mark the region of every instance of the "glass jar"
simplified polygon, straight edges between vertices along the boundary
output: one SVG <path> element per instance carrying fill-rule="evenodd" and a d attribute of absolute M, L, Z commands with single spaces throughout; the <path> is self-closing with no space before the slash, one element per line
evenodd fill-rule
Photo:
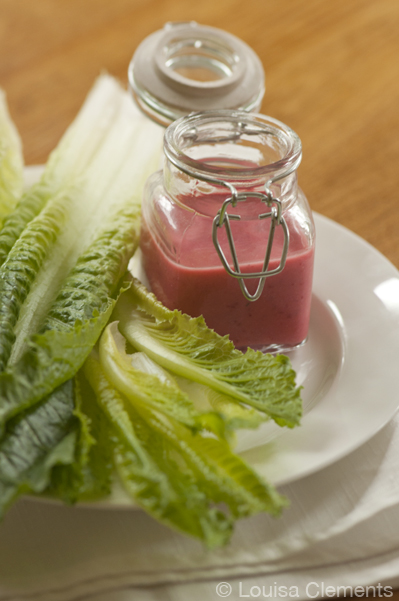
<path fill-rule="evenodd" d="M 310 313 L 315 235 L 313 219 L 306 198 L 298 186 L 296 170 L 301 160 L 301 141 L 287 125 L 269 117 L 238 111 L 216 111 L 195 114 L 177 120 L 167 128 L 164 140 L 165 161 L 163 170 L 152 175 L 147 182 L 143 198 L 141 244 L 143 266 L 151 289 L 162 303 L 171 309 L 178 309 L 192 316 L 203 315 L 208 326 L 221 335 L 228 335 L 239 349 L 249 347 L 265 352 L 286 351 L 303 344 L 307 337 Z"/>

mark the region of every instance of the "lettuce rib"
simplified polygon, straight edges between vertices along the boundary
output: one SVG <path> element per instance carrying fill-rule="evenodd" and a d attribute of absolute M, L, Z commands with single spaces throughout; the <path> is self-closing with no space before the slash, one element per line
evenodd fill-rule
<path fill-rule="evenodd" d="M 4 92 L 0 89 L 0 230 L 5 216 L 12 211 L 16 203 L 23 191 L 23 161 L 21 143 L 18 133 L 10 117 L 8 110 Z M 0 265 L 1 263 L 1 244 L 0 246 Z"/>
<path fill-rule="evenodd" d="M 227 396 L 207 386 L 182 377 L 174 375 L 179 386 L 189 397 L 193 401 L 195 405 L 216 413 L 221 416 L 228 436 L 232 436 L 233 432 L 239 429 L 253 429 L 258 428 L 261 424 L 271 419 L 266 415 L 257 410 L 239 403 Z"/>
<path fill-rule="evenodd" d="M 165 307 L 137 280 L 133 279 L 131 288 L 126 294 L 122 295 L 116 309 L 115 318 L 119 320 L 119 329 L 133 347 L 144 352 L 161 365 L 176 374 L 206 385 L 238 402 L 251 406 L 272 418 L 278 425 L 292 427 L 298 425 L 301 417 L 302 409 L 300 390 L 295 384 L 295 374 L 288 357 L 267 355 L 248 349 L 245 354 L 237 350 L 227 336 L 222 337 L 207 327 L 202 317 L 192 318 L 176 310 L 171 311 Z"/>
<path fill-rule="evenodd" d="M 2 301 L 0 308 L 0 372 L 4 370 L 10 356 L 15 339 L 14 329 L 18 319 L 21 307 L 30 292 L 31 287 L 49 252 L 58 236 L 65 221 L 70 203 L 70 196 L 66 190 L 52 198 L 39 215 L 29 223 L 10 251 L 6 260 L 0 268 L 0 297 Z"/>
<path fill-rule="evenodd" d="M 148 404 L 154 408 L 174 418 L 190 427 L 195 428 L 199 417 L 192 403 L 176 384 L 170 380 L 164 382 L 156 375 L 139 370 L 133 366 L 123 348 L 118 348 L 117 341 L 119 336 L 125 345 L 125 340 L 117 330 L 117 326 L 115 322 L 107 326 L 101 338 L 99 349 L 102 366 L 109 380 L 133 403 Z"/>

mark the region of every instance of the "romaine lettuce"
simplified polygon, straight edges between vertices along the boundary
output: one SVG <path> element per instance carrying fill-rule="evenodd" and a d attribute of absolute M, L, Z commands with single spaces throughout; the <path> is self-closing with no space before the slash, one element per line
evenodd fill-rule
<path fill-rule="evenodd" d="M 2 266 L 6 260 L 9 253 L 27 225 L 31 221 L 38 215 L 50 198 L 52 190 L 46 184 L 39 183 L 35 185 L 22 196 L 14 210 L 4 218 L 3 226 L 0 230 L 0 266 Z"/>
<path fill-rule="evenodd" d="M 0 518 L 5 510 L 18 495 L 31 492 L 40 493 L 49 485 L 52 467 L 61 463 L 71 463 L 74 459 L 77 424 L 74 414 L 74 408 L 73 397 L 71 393 L 72 382 L 67 382 L 54 391 L 50 398 L 45 400 L 37 406 L 30 410 L 22 413 L 8 423 L 6 430 L 0 442 Z"/>
<path fill-rule="evenodd" d="M 23 160 L 21 142 L 17 131 L 10 117 L 7 106 L 4 92 L 0 89 L 0 231 L 5 216 L 12 211 L 23 190 Z M 1 264 L 1 244 L 0 242 L 0 266 Z"/>
<path fill-rule="evenodd" d="M 12 247 L 5 261 L 0 269 L 0 372 L 4 370 L 10 356 L 15 339 L 14 329 L 19 317 L 20 309 L 29 294 L 32 285 L 39 272 L 50 249 L 53 245 L 65 223 L 70 202 L 70 195 L 66 192 L 57 195 L 48 202 L 39 215 L 29 223 Z"/>
<path fill-rule="evenodd" d="M 19 360 L 0 374 L 0 425 L 12 416 L 38 402 L 61 384 L 75 375 L 92 349 L 111 315 L 115 302 L 113 295 L 137 242 L 137 224 L 134 220 L 138 214 L 137 209 L 132 207 L 130 215 L 119 216 L 98 238 L 81 258 L 64 283 L 45 320 L 40 333 L 33 336 L 28 340 L 26 349 Z"/>
<path fill-rule="evenodd" d="M 193 404 L 172 379 L 153 372 L 135 367 L 133 362 L 134 356 L 127 355 L 124 349 L 126 341 L 118 331 L 117 322 L 108 325 L 100 340 L 99 350 L 102 368 L 110 382 L 126 397 L 133 403 L 147 405 L 172 417 L 195 430 L 198 415 L 194 408 Z"/>
<path fill-rule="evenodd" d="M 138 112 L 128 95 L 112 77 L 102 75 L 97 82 L 77 117 L 48 161 L 40 183 L 25 195 L 4 226 L 6 258 L 1 268 L 0 289 L 0 368 L 8 367 L 0 375 L 0 427 L 13 416 L 40 401 L 61 384 L 75 375 L 89 353 L 109 318 L 119 287 L 118 283 L 137 244 L 140 212 L 141 188 L 147 176 L 158 164 L 161 149 L 162 131 Z"/>
<path fill-rule="evenodd" d="M 300 396 L 288 358 L 236 352 L 231 342 L 206 328 L 204 321 L 167 310 L 136 281 L 131 281 L 133 291 L 122 294 L 116 310 L 121 329 L 135 349 L 143 350 L 149 358 L 139 353 L 128 354 L 115 324 L 108 327 L 99 344 L 99 356 L 92 349 L 106 325 L 125 286 L 122 277 L 139 239 L 141 188 L 148 174 L 158 166 L 163 131 L 138 113 L 127 95 L 111 77 L 101 76 L 74 122 L 50 158 L 40 182 L 22 196 L 16 207 L 5 217 L 0 236 L 0 512 L 20 493 L 46 491 L 70 502 L 109 493 L 111 482 L 111 456 L 126 488 L 138 504 L 162 522 L 204 540 L 210 548 L 227 542 L 235 520 L 264 510 L 277 516 L 286 502 L 271 486 L 264 482 L 238 457 L 233 454 L 224 436 L 237 426 L 256 427 L 265 415 L 290 428 L 299 422 L 301 410 Z M 191 401 L 186 378 L 197 381 L 197 386 L 209 387 L 203 407 Z M 85 363 L 85 374 L 96 397 L 95 401 L 79 368 Z"/>
<path fill-rule="evenodd" d="M 108 496 L 111 492 L 113 480 L 113 445 L 110 438 L 109 424 L 82 372 L 75 377 L 74 383 L 75 392 L 74 415 L 78 423 L 73 462 L 55 465 L 52 471 L 50 484 L 45 491 L 45 495 L 55 496 L 70 504 L 79 501 L 95 500 Z"/>
<path fill-rule="evenodd" d="M 208 386 L 238 402 L 248 405 L 268 415 L 279 425 L 293 427 L 299 424 L 302 411 L 300 389 L 295 384 L 295 373 L 288 358 L 282 355 L 272 356 L 249 349 L 244 353 L 237 350 L 227 336 L 222 337 L 207 327 L 202 317 L 192 318 L 176 310 L 172 312 L 165 307 L 136 279 L 132 278 L 132 284 L 128 292 L 120 297 L 115 313 L 115 319 L 119 320 L 119 329 L 133 347 L 144 352 L 158 363 L 172 372 Z"/>
<path fill-rule="evenodd" d="M 102 369 L 102 363 L 93 352 L 85 363 L 85 373 L 109 421 L 115 443 L 114 455 L 117 471 L 125 488 L 137 503 L 158 520 L 202 540 L 210 547 L 221 546 L 228 541 L 235 520 L 264 510 L 278 516 L 287 501 L 267 484 L 238 457 L 232 453 L 227 443 L 202 432 L 193 434 L 192 430 L 162 410 L 160 404 L 155 408 L 151 392 L 145 384 L 140 395 L 126 399 L 124 383 L 119 389 L 110 383 Z M 157 386 L 162 387 L 161 378 Z M 147 395 L 147 403 L 143 402 Z"/>

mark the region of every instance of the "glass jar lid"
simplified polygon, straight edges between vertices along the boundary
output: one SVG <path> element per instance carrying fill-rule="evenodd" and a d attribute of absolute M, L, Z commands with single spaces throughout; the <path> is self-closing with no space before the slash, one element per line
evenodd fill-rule
<path fill-rule="evenodd" d="M 163 125 L 167 125 L 179 118 L 192 112 L 223 109 L 241 109 L 247 111 L 259 110 L 264 92 L 264 72 L 260 59 L 250 47 L 237 37 L 222 30 L 192 22 L 167 23 L 164 28 L 148 36 L 138 47 L 129 66 L 128 75 L 130 89 L 136 101 L 145 113 Z"/>

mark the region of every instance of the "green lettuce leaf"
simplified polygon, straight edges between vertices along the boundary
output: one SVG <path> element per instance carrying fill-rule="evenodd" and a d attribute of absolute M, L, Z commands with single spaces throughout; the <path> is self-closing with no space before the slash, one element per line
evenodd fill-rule
<path fill-rule="evenodd" d="M 76 266 L 67 278 L 51 308 L 40 333 L 32 337 L 27 343 L 27 349 L 19 360 L 0 374 L 0 425 L 12 416 L 38 402 L 58 386 L 75 375 L 96 343 L 112 312 L 115 302 L 112 297 L 122 274 L 126 269 L 129 258 L 137 244 L 138 226 L 134 227 L 138 213 L 137 209 L 132 208 L 130 215 L 119 216 L 98 238 L 78 261 Z"/>
<path fill-rule="evenodd" d="M 172 417 L 195 431 L 199 429 L 205 429 L 221 438 L 226 438 L 226 425 L 222 416 L 214 411 L 211 406 L 197 409 L 192 401 L 178 385 L 174 377 L 144 354 L 136 352 L 132 354 L 126 353 L 126 341 L 119 331 L 116 321 L 108 325 L 101 338 L 99 346 L 99 351 L 102 367 L 109 381 L 129 399 L 134 403 L 150 404 L 154 409 Z"/>
<path fill-rule="evenodd" d="M 150 429 L 130 402 L 126 402 L 123 398 L 108 381 L 96 357 L 93 352 L 85 363 L 84 372 L 96 394 L 98 402 L 107 417 L 111 434 L 114 441 L 114 457 L 116 468 L 125 489 L 137 504 L 162 523 L 203 540 L 211 547 L 225 544 L 231 535 L 232 527 L 231 521 L 207 499 L 190 476 L 184 473 L 165 447 L 163 439 Z"/>
<path fill-rule="evenodd" d="M 131 357 L 125 351 L 125 340 L 119 332 L 117 326 L 117 322 L 112 322 L 105 330 L 100 340 L 99 351 L 102 368 L 108 379 L 120 392 L 134 403 L 148 404 L 152 407 L 195 429 L 198 424 L 197 420 L 198 414 L 189 398 L 183 393 L 172 378 L 165 376 L 161 378 L 159 373 L 149 373 L 135 367 Z"/>
<path fill-rule="evenodd" d="M 0 296 L 1 300 L 0 311 L 0 372 L 4 370 L 10 356 L 15 339 L 14 329 L 19 317 L 21 307 L 28 295 L 32 285 L 48 254 L 49 250 L 53 245 L 59 234 L 65 222 L 70 202 L 68 191 L 64 191 L 50 200 L 38 216 L 29 223 L 11 249 L 6 260 L 0 268 Z"/>
<path fill-rule="evenodd" d="M 23 177 L 23 160 L 21 142 L 17 131 L 10 117 L 8 110 L 4 92 L 0 89 L 0 230 L 5 216 L 12 211 L 17 201 L 22 194 L 24 182 Z M 1 249 L 0 251 L 0 265 L 1 263 Z"/>
<path fill-rule="evenodd" d="M 152 432 L 157 432 L 163 437 L 164 443 L 170 444 L 174 455 L 180 456 L 180 465 L 184 465 L 186 470 L 191 471 L 202 491 L 215 503 L 222 503 L 228 508 L 233 519 L 250 516 L 263 511 L 277 517 L 288 503 L 273 487 L 264 481 L 238 456 L 232 452 L 227 442 L 208 436 L 204 436 L 199 433 L 195 434 L 177 422 L 167 419 L 148 408 L 147 410 L 137 406 L 137 410 L 144 417 Z"/>
<path fill-rule="evenodd" d="M 51 196 L 52 189 L 44 183 L 39 183 L 35 185 L 21 197 L 16 207 L 10 214 L 5 217 L 2 229 L 0 229 L 0 267 L 4 263 L 7 258 L 9 253 L 27 225 L 37 216 L 44 207 Z"/>
<path fill-rule="evenodd" d="M 237 350 L 227 336 L 221 337 L 207 327 L 202 317 L 192 318 L 177 311 L 170 311 L 165 307 L 137 280 L 132 278 L 132 285 L 128 292 L 120 297 L 114 316 L 119 322 L 119 329 L 133 347 L 144 352 L 155 361 L 167 369 L 176 374 L 206 385 L 238 402 L 243 403 L 263 412 L 281 426 L 293 427 L 299 424 L 302 412 L 300 389 L 295 384 L 295 373 L 288 358 L 282 355 L 272 356 L 249 349 L 244 353 Z"/>
<path fill-rule="evenodd" d="M 14 420 L 10 420 L 0 442 L 0 519 L 3 515 L 5 510 L 19 495 L 27 493 L 41 493 L 48 485 L 53 467 L 58 464 L 70 464 L 74 459 L 74 454 L 77 424 L 74 415 L 74 410 L 72 382 L 68 382 L 58 388 L 50 397 L 32 409 L 17 416 Z"/>
<path fill-rule="evenodd" d="M 17 224 L 14 234 L 20 236 L 14 241 L 9 238 L 7 257 L 1 268 L 0 289 L 0 369 L 6 368 L 0 375 L 0 428 L 10 418 L 38 402 L 58 386 L 74 376 L 93 347 L 110 316 L 119 288 L 118 283 L 137 244 L 139 227 L 141 190 L 146 177 L 158 164 L 163 133 L 136 110 L 128 95 L 112 77 L 102 75 L 97 82 L 77 117 L 50 158 L 40 182 L 31 194 L 24 197 L 4 227 Z M 31 202 L 30 211 L 25 212 L 29 198 Z"/>
<path fill-rule="evenodd" d="M 238 429 L 255 429 L 270 418 L 266 415 L 252 408 L 239 403 L 227 396 L 209 387 L 194 381 L 175 375 L 175 378 L 178 385 L 188 396 L 198 411 L 206 412 L 213 411 L 222 417 L 226 430 L 231 433 Z"/>
<path fill-rule="evenodd" d="M 91 388 L 80 371 L 75 378 L 75 403 L 74 414 L 78 423 L 78 427 L 73 462 L 56 465 L 52 470 L 50 483 L 44 494 L 57 497 L 70 504 L 78 502 L 97 500 L 107 496 L 111 493 L 113 477 L 113 446 L 110 440 L 110 435 L 107 420 L 98 404 Z"/>
<path fill-rule="evenodd" d="M 40 182 L 24 195 L 4 220 L 0 235 L 0 433 L 4 451 L 0 465 L 0 505 L 5 508 L 20 491 L 41 491 L 46 487 L 71 502 L 82 496 L 101 494 L 109 489 L 109 475 L 103 465 L 106 453 L 102 444 L 101 423 L 86 402 L 74 408 L 72 383 L 75 375 L 92 349 L 109 318 L 123 283 L 120 279 L 137 244 L 142 186 L 148 175 L 158 167 L 162 146 L 163 130 L 147 120 L 134 106 L 129 96 L 113 78 L 105 75 L 99 78 L 78 115 L 49 159 Z M 38 415 L 43 417 L 40 428 L 53 432 L 51 415 L 42 416 L 43 408 L 57 406 L 61 390 L 68 400 L 64 399 L 73 412 L 74 431 L 69 433 L 70 414 L 59 411 L 57 426 L 61 437 L 45 438 L 46 446 L 29 456 L 29 437 L 24 444 L 24 431 Z M 19 451 L 20 465 L 12 472 Z M 31 427 L 33 438 L 41 438 Z M 93 429 L 101 437 L 94 440 Z"/>
<path fill-rule="evenodd" d="M 23 198 L 12 215 L 13 220 L 7 225 L 17 224 L 15 233 L 22 239 L 27 236 L 31 227 L 40 228 L 50 206 L 63 208 L 63 212 L 46 233 L 52 237 L 46 244 L 39 236 L 30 248 L 24 248 L 23 264 L 27 266 L 25 272 L 21 263 L 23 253 L 14 253 L 14 267 L 19 270 L 19 279 L 13 294 L 18 298 L 22 295 L 17 307 L 18 321 L 14 326 L 15 310 L 8 324 L 9 331 L 13 330 L 14 340 L 9 361 L 12 365 L 21 357 L 28 339 L 40 330 L 70 271 L 75 267 L 77 262 L 103 230 L 119 216 L 121 220 L 131 219 L 138 220 L 137 211 L 140 206 L 142 189 L 147 176 L 158 166 L 162 145 L 162 129 L 149 122 L 134 106 L 129 96 L 112 77 L 105 75 L 98 79 L 79 113 L 50 157 L 40 182 L 35 189 L 36 202 L 28 217 L 21 215 L 28 199 Z M 12 245 L 17 244 L 14 234 L 8 236 L 5 251 L 9 255 Z M 38 252 L 41 258 L 40 265 L 35 265 Z M 62 203 L 62 195 L 68 200 Z M 36 267 L 32 273 L 32 263 Z"/>
<path fill-rule="evenodd" d="M 150 392 L 146 403 L 129 400 L 111 385 L 103 372 L 97 357 L 92 353 L 85 364 L 85 373 L 113 429 L 115 444 L 115 462 L 118 473 L 125 488 L 138 504 L 159 521 L 202 540 L 210 547 L 221 546 L 229 540 L 234 522 L 237 518 L 263 511 L 278 515 L 287 502 L 273 488 L 265 483 L 239 458 L 230 451 L 228 444 L 215 438 L 192 433 L 190 429 L 164 413 L 153 409 Z"/>

